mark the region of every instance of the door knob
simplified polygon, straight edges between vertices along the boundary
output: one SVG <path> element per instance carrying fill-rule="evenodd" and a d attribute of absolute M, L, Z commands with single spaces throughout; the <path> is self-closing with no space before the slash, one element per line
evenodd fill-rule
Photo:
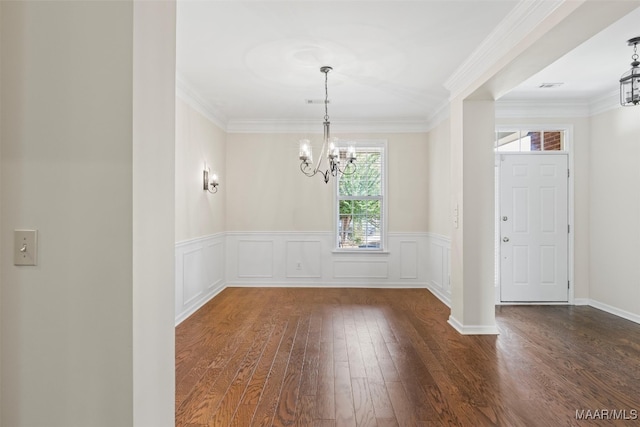
<path fill-rule="evenodd" d="M 507 216 L 503 216 L 502 219 L 502 221 L 507 221 L 508 219 L 508 217 Z"/>
<path fill-rule="evenodd" d="M 507 237 L 503 237 L 502 241 L 506 243 L 507 242 L 509 242 L 509 238 Z"/>

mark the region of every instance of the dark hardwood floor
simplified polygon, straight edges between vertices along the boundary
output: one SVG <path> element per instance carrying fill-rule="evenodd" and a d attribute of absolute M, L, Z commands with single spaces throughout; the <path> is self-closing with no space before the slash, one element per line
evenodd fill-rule
<path fill-rule="evenodd" d="M 450 310 L 426 290 L 245 288 L 228 288 L 176 328 L 176 426 L 400 426 L 585 426 L 640 425 L 640 325 L 589 307 L 553 306 L 502 306 L 496 312 L 500 336 L 462 336 L 446 323 Z"/>

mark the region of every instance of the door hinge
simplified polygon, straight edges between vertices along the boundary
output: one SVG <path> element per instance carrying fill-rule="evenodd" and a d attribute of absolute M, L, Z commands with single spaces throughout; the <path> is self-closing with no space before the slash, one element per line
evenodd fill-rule
<path fill-rule="evenodd" d="M 570 175 L 570 169 L 568 169 L 567 172 L 567 176 L 569 179 Z"/>
<path fill-rule="evenodd" d="M 570 288 L 570 281 L 567 282 L 568 288 L 569 290 Z"/>
<path fill-rule="evenodd" d="M 568 235 L 570 232 L 570 226 L 568 223 Z"/>

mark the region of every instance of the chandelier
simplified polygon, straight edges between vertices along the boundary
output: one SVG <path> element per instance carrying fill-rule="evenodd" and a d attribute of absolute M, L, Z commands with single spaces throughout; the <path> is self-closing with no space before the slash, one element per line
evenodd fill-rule
<path fill-rule="evenodd" d="M 622 75 L 620 82 L 620 102 L 622 106 L 631 106 L 640 104 L 640 62 L 638 61 L 639 57 L 637 51 L 637 46 L 640 41 L 640 37 L 636 37 L 628 40 L 628 45 L 634 47 L 634 52 L 632 56 L 631 69 Z"/>
<path fill-rule="evenodd" d="M 323 125 L 324 129 L 324 135 L 322 148 L 317 163 L 313 167 L 313 156 L 311 142 L 307 139 L 303 139 L 299 141 L 300 145 L 299 158 L 301 162 L 300 169 L 306 176 L 311 177 L 320 174 L 323 178 L 325 183 L 329 182 L 330 176 L 337 177 L 339 173 L 346 175 L 350 175 L 354 173 L 356 169 L 356 155 L 354 146 L 349 146 L 346 150 L 342 150 L 336 144 L 336 140 L 330 136 L 330 125 L 328 111 L 328 74 L 333 68 L 330 66 L 321 66 L 320 71 L 325 74 L 325 113 Z M 322 165 L 325 157 L 328 163 L 328 168 L 322 172 Z M 345 164 L 341 168 L 341 162 Z"/>

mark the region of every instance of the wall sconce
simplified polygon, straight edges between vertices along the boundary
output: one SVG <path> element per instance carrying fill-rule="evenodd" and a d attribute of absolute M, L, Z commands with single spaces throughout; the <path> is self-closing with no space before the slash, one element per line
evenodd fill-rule
<path fill-rule="evenodd" d="M 212 193 L 217 193 L 218 189 L 219 182 L 217 174 L 211 174 L 210 178 L 210 170 L 205 165 L 205 169 L 203 171 L 203 189 Z"/>

